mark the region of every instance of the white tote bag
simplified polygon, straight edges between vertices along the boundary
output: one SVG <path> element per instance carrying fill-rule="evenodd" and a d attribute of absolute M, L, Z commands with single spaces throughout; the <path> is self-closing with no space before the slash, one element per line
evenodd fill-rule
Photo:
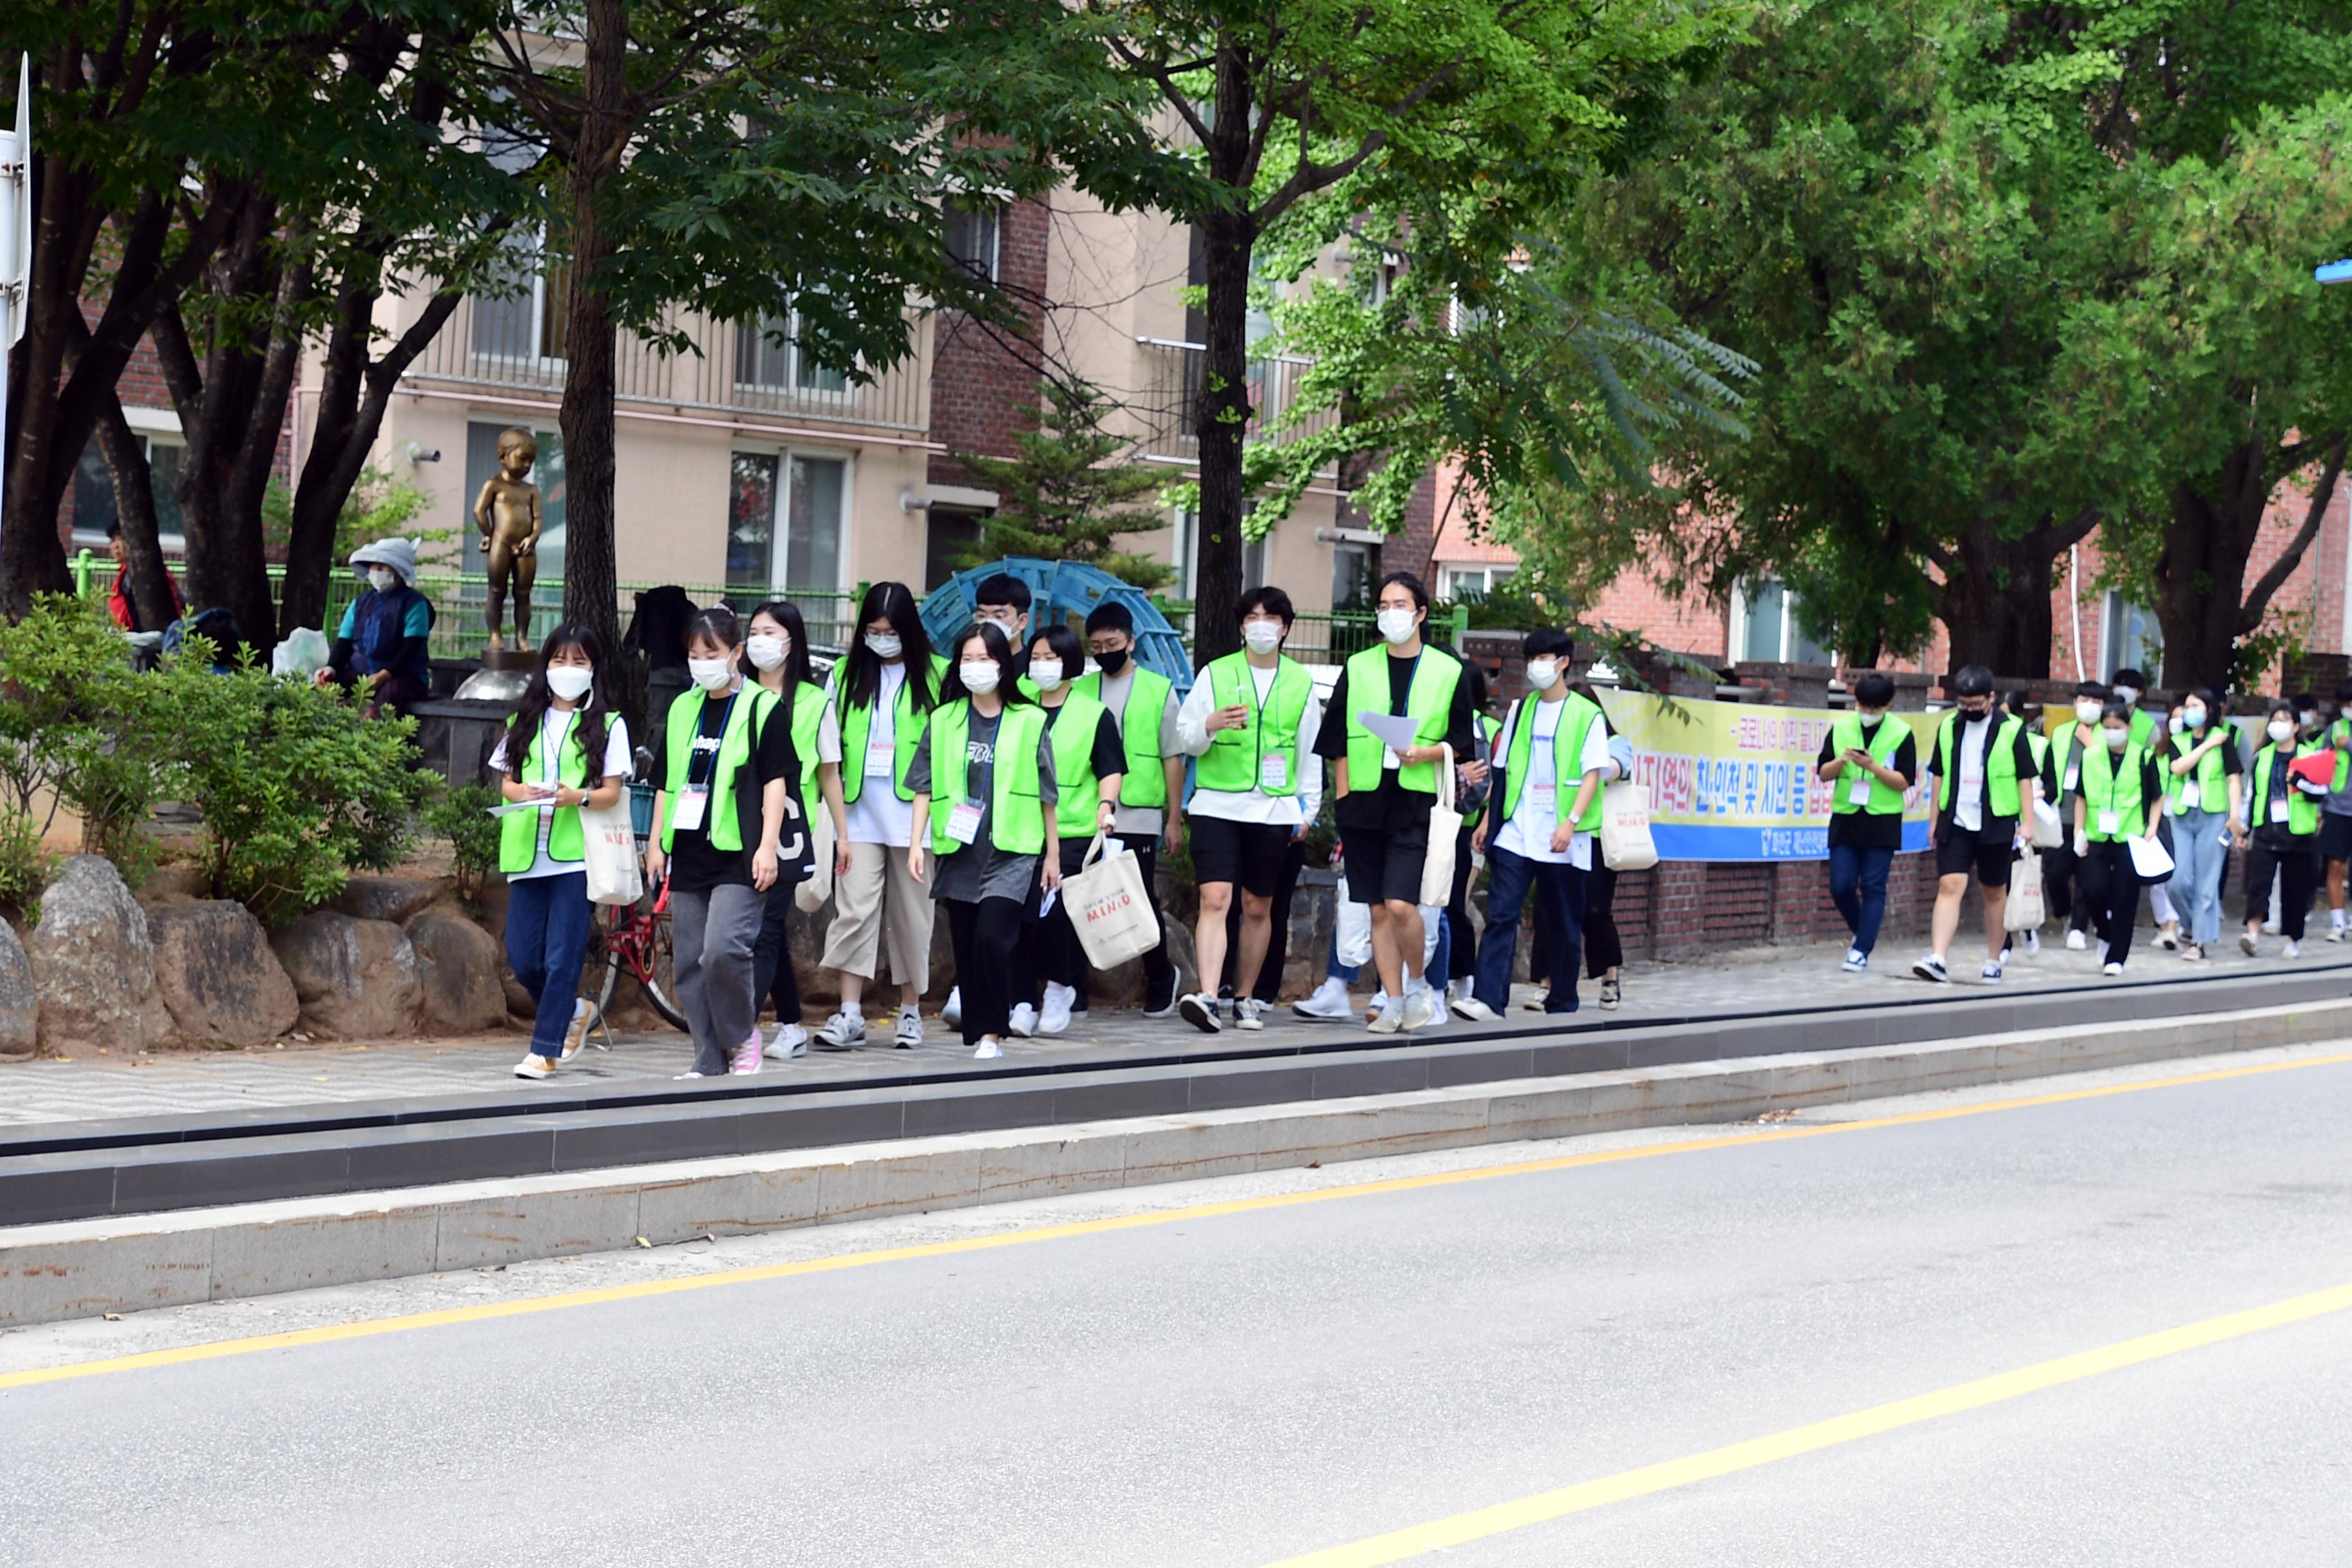
<path fill-rule="evenodd" d="M 2062 818 L 2055 804 L 2046 800 L 2036 800 L 2032 806 L 2031 841 L 2035 849 L 2059 848 L 2065 845 L 2065 835 Z"/>
<path fill-rule="evenodd" d="M 1603 786 L 1601 837 L 1603 863 L 1610 869 L 1621 872 L 1646 869 L 1655 866 L 1659 858 L 1651 831 L 1647 786 L 1623 780 Z"/>
<path fill-rule="evenodd" d="M 1359 967 L 1373 961 L 1372 931 L 1370 905 L 1343 899 L 1338 904 L 1335 915 L 1335 936 L 1338 963 L 1349 967 Z M 1345 894 L 1344 878 L 1339 884 L 1339 890 Z"/>
<path fill-rule="evenodd" d="M 813 857 L 811 875 L 795 887 L 795 904 L 803 912 L 814 914 L 819 911 L 831 894 L 835 858 L 835 840 L 834 825 L 830 811 L 821 803 L 809 826 Z"/>
<path fill-rule="evenodd" d="M 2025 848 L 2012 863 L 2007 900 L 2004 912 L 2004 929 L 2011 932 L 2039 929 L 2046 918 L 2042 864 L 2038 848 Z"/>
<path fill-rule="evenodd" d="M 1147 895 L 1139 858 L 1123 846 L 1117 854 L 1105 854 L 1105 834 L 1097 831 L 1078 871 L 1065 877 L 1060 892 L 1091 967 L 1104 971 L 1156 948 L 1161 939 L 1159 923 Z"/>
<path fill-rule="evenodd" d="M 635 903 L 645 891 L 630 807 L 625 792 L 614 805 L 603 808 L 582 807 L 579 814 L 585 844 L 585 874 L 587 893 L 593 903 L 603 905 L 627 905 Z"/>
<path fill-rule="evenodd" d="M 1443 747 L 1443 758 L 1439 765 L 1440 791 L 1436 804 L 1431 808 L 1428 843 L 1418 904 L 1445 908 L 1451 902 L 1457 840 L 1464 817 L 1456 804 L 1454 754 L 1449 744 Z"/>

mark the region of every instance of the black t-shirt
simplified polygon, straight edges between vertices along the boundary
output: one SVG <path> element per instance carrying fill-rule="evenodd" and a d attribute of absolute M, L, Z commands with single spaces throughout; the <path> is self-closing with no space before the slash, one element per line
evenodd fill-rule
<path fill-rule="evenodd" d="M 1901 812 L 1881 814 L 1859 810 L 1831 815 L 1827 841 L 1831 847 L 1864 849 L 1901 849 L 1903 819 Z M 1916 738 L 1906 722 L 1884 715 L 1879 723 L 1897 723 L 1906 731 L 1889 766 L 1905 778 L 1906 786 L 1919 777 Z M 1834 726 L 1823 740 L 1816 766 L 1826 765 L 1839 754 Z M 1867 750 L 1878 729 L 1864 721 L 1864 747 Z M 1832 788 L 1844 787 L 1833 780 Z"/>
<path fill-rule="evenodd" d="M 1405 789 L 1399 783 L 1399 770 L 1382 769 L 1377 784 L 1368 791 L 1360 780 L 1349 778 L 1349 794 L 1335 801 L 1335 814 L 1340 827 L 1369 831 L 1386 831 L 1424 825 L 1437 793 Z M 1346 757 L 1349 720 L 1360 705 L 1349 698 L 1347 672 L 1343 668 L 1317 738 L 1316 754 L 1330 761 Z M 1468 679 L 1456 679 L 1449 704 L 1444 738 L 1460 760 L 1471 760 L 1476 730 Z M 1418 658 L 1390 658 L 1387 662 L 1389 680 L 1385 712 L 1404 716 Z M 1451 650 L 1426 644 L 1419 657 L 1460 660 Z"/>
<path fill-rule="evenodd" d="M 736 802 L 743 847 L 733 851 L 720 850 L 710 843 L 709 814 L 700 826 L 673 831 L 669 875 L 675 890 L 698 893 L 721 885 L 752 885 L 751 859 L 758 844 L 761 793 L 767 782 L 783 777 L 790 795 L 798 795 L 798 762 L 781 705 L 771 710 L 751 751 L 749 768 L 735 780 Z M 714 742 L 720 738 L 730 705 L 728 700 L 708 700 L 691 689 L 675 700 L 703 702 L 697 736 Z M 688 784 L 709 785 L 716 751 L 706 752 L 688 763 Z M 667 756 L 656 757 L 654 777 L 667 778 Z M 735 700 L 750 701 L 754 689 L 747 684 Z M 663 729 L 665 753 L 667 731 Z"/>
<path fill-rule="evenodd" d="M 1100 715 L 1097 731 L 1090 749 L 1090 765 L 1097 780 L 1124 773 L 1128 765 L 1120 733 L 1116 720 L 1106 709 Z M 1066 710 L 1065 706 L 1044 708 L 1049 735 Z M 1070 786 L 1067 781 L 1057 780 L 1058 786 L 1066 793 Z"/>

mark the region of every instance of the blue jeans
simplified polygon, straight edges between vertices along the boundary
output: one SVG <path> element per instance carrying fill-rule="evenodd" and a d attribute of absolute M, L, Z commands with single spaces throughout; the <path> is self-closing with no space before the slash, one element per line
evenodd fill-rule
<path fill-rule="evenodd" d="M 542 878 L 522 879 L 510 882 L 505 935 L 508 960 L 516 976 L 538 1005 L 530 1051 L 551 1060 L 560 1058 L 574 1008 L 594 908 L 587 895 L 583 871 Z"/>
<path fill-rule="evenodd" d="M 2176 868 L 2168 882 L 2169 891 L 2189 928 L 2190 940 L 2202 947 L 2219 941 L 2222 910 L 2221 889 L 2227 856 L 2223 837 L 2227 820 L 2226 813 L 2199 809 L 2188 811 L 2171 818 Z"/>
<path fill-rule="evenodd" d="M 1874 951 L 1886 906 L 1886 884 L 1895 851 L 1888 848 L 1865 848 L 1835 844 L 1830 847 L 1830 888 L 1832 900 L 1853 933 L 1853 947 L 1866 955 Z"/>
<path fill-rule="evenodd" d="M 1577 982 L 1580 966 L 1586 872 L 1569 864 L 1540 863 L 1490 844 L 1487 853 L 1490 881 L 1486 928 L 1479 945 L 1475 995 L 1499 1015 L 1507 1009 L 1522 909 L 1531 890 L 1542 903 L 1553 937 L 1551 952 L 1540 955 L 1549 984 L 1545 1007 L 1546 1013 L 1570 1013 L 1578 1010 Z"/>

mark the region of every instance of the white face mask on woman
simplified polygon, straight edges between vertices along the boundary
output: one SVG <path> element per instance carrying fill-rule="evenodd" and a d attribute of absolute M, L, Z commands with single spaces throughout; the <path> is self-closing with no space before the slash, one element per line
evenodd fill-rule
<path fill-rule="evenodd" d="M 1032 679 L 1041 691 L 1051 691 L 1059 688 L 1064 682 L 1064 665 L 1059 658 L 1037 658 L 1033 657 L 1028 672 Z"/>
<path fill-rule="evenodd" d="M 790 650 L 789 638 L 780 635 L 755 634 L 747 638 L 746 648 L 747 654 L 754 667 L 765 672 L 782 668 Z"/>
<path fill-rule="evenodd" d="M 866 647 L 878 658 L 887 660 L 899 658 L 903 650 L 903 639 L 896 633 L 876 633 L 868 632 L 863 635 Z"/>
<path fill-rule="evenodd" d="M 977 695 L 982 695 L 994 691 L 1000 683 L 1000 670 L 993 660 L 976 662 L 962 662 L 959 667 L 960 677 L 968 692 Z"/>
<path fill-rule="evenodd" d="M 1408 608 L 1392 607 L 1380 610 L 1375 619 L 1377 626 L 1383 638 L 1391 644 L 1401 644 L 1413 636 L 1416 626 L 1415 611 Z"/>
<path fill-rule="evenodd" d="M 2284 745 L 2294 738 L 2296 727 L 2290 721 L 2284 719 L 2271 721 L 2266 728 L 2268 736 L 2273 743 Z"/>
<path fill-rule="evenodd" d="M 391 568 L 377 565 L 369 567 L 367 576 L 372 588 L 382 593 L 390 593 L 399 586 L 400 581 L 398 574 Z"/>
<path fill-rule="evenodd" d="M 547 683 L 555 697 L 564 701 L 576 702 L 586 695 L 593 684 L 593 671 L 590 668 L 573 665 L 550 666 L 547 674 Z"/>
<path fill-rule="evenodd" d="M 733 678 L 733 661 L 726 658 L 712 659 L 688 658 L 689 676 L 697 685 L 707 691 L 715 691 L 726 687 Z"/>
<path fill-rule="evenodd" d="M 2122 751 L 2129 742 L 2129 731 L 2127 728 L 2109 728 L 2103 731 L 2105 743 L 2111 751 Z"/>

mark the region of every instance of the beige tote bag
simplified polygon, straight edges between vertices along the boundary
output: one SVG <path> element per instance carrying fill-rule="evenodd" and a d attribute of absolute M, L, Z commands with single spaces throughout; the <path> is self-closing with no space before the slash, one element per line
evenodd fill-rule
<path fill-rule="evenodd" d="M 1079 869 L 1064 879 L 1060 892 L 1091 968 L 1105 971 L 1159 946 L 1160 928 L 1146 892 L 1139 858 L 1123 846 L 1116 855 L 1105 855 L 1105 833 L 1097 832 Z"/>

